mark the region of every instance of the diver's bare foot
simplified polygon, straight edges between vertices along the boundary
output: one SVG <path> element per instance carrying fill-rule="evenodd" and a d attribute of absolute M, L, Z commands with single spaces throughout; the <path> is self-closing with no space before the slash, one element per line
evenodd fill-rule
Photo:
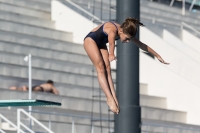
<path fill-rule="evenodd" d="M 118 108 L 118 109 L 120 113 L 120 108 L 118 102 L 118 101 L 115 97 L 114 100 Z"/>
<path fill-rule="evenodd" d="M 108 106 L 109 106 L 111 111 L 117 114 L 119 113 L 119 111 L 118 107 L 115 102 L 114 99 L 108 99 L 107 102 Z"/>
<path fill-rule="evenodd" d="M 119 111 L 120 113 L 120 108 L 118 102 L 118 101 L 115 95 L 113 97 L 116 104 Z"/>

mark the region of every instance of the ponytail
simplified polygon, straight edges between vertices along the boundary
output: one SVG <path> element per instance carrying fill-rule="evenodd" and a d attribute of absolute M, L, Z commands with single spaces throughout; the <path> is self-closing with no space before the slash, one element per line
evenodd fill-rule
<path fill-rule="evenodd" d="M 138 20 L 134 18 L 129 17 L 122 23 L 121 28 L 122 28 L 124 33 L 130 35 L 131 37 L 135 37 L 135 36 L 137 32 L 137 26 L 144 26 L 143 23 L 142 23 Z"/>

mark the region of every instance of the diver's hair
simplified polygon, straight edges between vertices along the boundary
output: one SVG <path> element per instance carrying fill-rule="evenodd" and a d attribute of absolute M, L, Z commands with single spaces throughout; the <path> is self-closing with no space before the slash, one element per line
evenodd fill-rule
<path fill-rule="evenodd" d="M 45 82 L 53 85 L 54 85 L 54 82 L 52 80 L 48 80 Z"/>
<path fill-rule="evenodd" d="M 121 27 L 123 31 L 123 33 L 130 35 L 131 37 L 135 37 L 137 32 L 137 26 L 144 26 L 140 21 L 134 18 L 129 17 L 121 24 L 120 28 Z"/>

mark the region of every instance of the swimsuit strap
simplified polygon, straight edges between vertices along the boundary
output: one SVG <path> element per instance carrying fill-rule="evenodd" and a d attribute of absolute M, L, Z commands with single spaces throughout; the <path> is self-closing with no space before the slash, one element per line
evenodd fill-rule
<path fill-rule="evenodd" d="M 111 23 L 115 25 L 115 26 L 118 31 L 118 28 L 114 22 L 110 21 Z"/>

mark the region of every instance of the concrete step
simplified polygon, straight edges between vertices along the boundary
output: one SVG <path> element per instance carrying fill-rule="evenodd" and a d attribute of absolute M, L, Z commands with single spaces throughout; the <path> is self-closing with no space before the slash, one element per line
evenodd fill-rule
<path fill-rule="evenodd" d="M 193 27 L 197 28 L 195 29 L 200 29 L 199 26 L 200 26 L 198 22 L 198 20 L 191 21 L 191 18 L 183 19 L 185 18 L 180 18 L 180 16 L 176 15 L 178 16 L 168 13 L 168 14 L 164 12 L 152 11 L 146 10 L 146 11 L 141 13 L 141 17 L 147 19 L 156 21 L 155 22 L 155 23 L 159 22 L 166 23 L 172 25 L 179 25 L 180 28 L 181 26 L 181 22 L 184 22 L 192 26 Z M 173 17 L 170 16 L 175 16 Z"/>
<path fill-rule="evenodd" d="M 146 26 L 147 24 L 145 23 L 149 23 L 156 24 L 164 26 L 175 27 L 180 29 L 180 23 L 182 22 L 176 23 L 174 23 L 169 21 L 169 22 L 162 19 L 156 18 L 154 19 L 152 16 L 144 15 L 141 14 L 140 19 L 141 17 L 140 21 L 148 28 L 150 28 Z"/>
<path fill-rule="evenodd" d="M 63 103 L 61 107 L 52 107 L 55 108 L 66 110 L 74 110 L 86 112 L 91 112 L 91 109 L 92 101 L 90 100 L 80 98 L 66 97 L 61 96 L 53 95 L 42 93 L 33 93 L 33 99 L 40 99 L 54 101 Z M 162 109 L 150 107 L 142 106 L 142 110 L 141 112 L 142 114 L 142 118 L 157 120 L 185 123 L 186 121 L 186 114 L 185 112 Z M 29 93 L 23 92 L 10 91 L 8 94 L 8 90 L 4 90 L 6 91 L 1 91 L 2 93 L 0 94 L 1 96 L 0 98 L 3 99 L 20 99 L 18 98 L 23 99 L 27 98 L 28 94 Z M 107 114 L 107 104 L 102 102 L 101 105 L 103 114 Z M 94 111 L 95 113 L 99 113 L 99 108 L 98 101 L 94 101 Z M 49 110 L 50 112 L 50 107 Z"/>
<path fill-rule="evenodd" d="M 55 22 L 48 20 L 40 18 L 32 17 L 20 14 L 10 12 L 2 11 L 1 9 L 0 14 L 0 19 L 3 20 L 14 22 L 19 23 L 31 25 L 39 27 L 49 28 L 50 29 L 54 29 L 55 25 Z"/>
<path fill-rule="evenodd" d="M 35 1 L 29 0 L 0 0 L 0 2 L 8 4 L 16 5 L 16 6 L 28 8 L 40 11 L 43 11 L 49 13 L 51 12 L 51 6 L 48 4 L 43 3 Z"/>
<path fill-rule="evenodd" d="M 42 3 L 49 4 L 50 5 L 52 0 L 41 0 L 43 1 L 39 0 L 31 0 L 34 1 L 41 2 Z"/>
<path fill-rule="evenodd" d="M 22 45 L 13 43 L 9 43 L 0 41 L 0 50 L 6 52 L 8 54 L 12 54 L 9 56 L 16 56 L 18 55 L 23 58 L 21 58 L 21 59 L 25 58 L 22 56 L 29 54 L 31 54 L 33 56 L 33 60 L 35 58 L 42 58 L 56 60 L 59 62 L 59 61 L 64 62 L 64 61 L 68 62 L 81 64 L 92 67 L 93 66 L 91 61 L 90 61 L 89 57 L 85 55 L 68 52 L 62 52 L 57 50 L 53 50 L 44 48 L 42 48 L 31 46 Z M 45 64 L 40 64 L 40 66 L 43 65 Z"/>
<path fill-rule="evenodd" d="M 32 78 L 34 79 L 43 80 L 51 78 L 53 81 L 58 82 L 70 84 L 83 86 L 88 87 L 89 87 L 92 85 L 92 81 L 94 82 L 94 86 L 97 87 L 99 87 L 99 85 L 97 77 L 95 77 L 88 75 L 77 74 L 68 72 L 58 71 L 54 71 L 46 69 L 32 67 Z M 28 67 L 23 66 L 19 65 L 14 65 L 2 63 L 0 63 L 0 67 L 2 71 L 0 71 L 0 75 L 16 77 L 24 78 L 28 78 Z M 113 81 L 114 82 L 115 82 L 114 78 Z"/>
<path fill-rule="evenodd" d="M 84 94 L 86 95 L 83 97 L 87 97 L 90 93 L 90 97 L 92 97 L 92 92 L 89 88 L 90 92 L 86 92 L 89 90 L 86 88 L 94 86 L 94 88 L 95 88 L 99 88 L 99 84 L 97 78 L 98 77 L 93 77 L 88 75 L 84 75 L 67 72 L 58 71 L 38 68 L 33 67 L 32 70 L 33 74 L 32 75 L 32 79 L 36 81 L 39 80 L 43 81 L 49 79 L 49 76 L 56 84 L 57 82 L 56 87 L 62 96 L 62 94 L 72 95 L 76 94 L 78 97 Z M 2 63 L 0 63 L 0 67 L 2 71 L 0 73 L 1 76 L 4 76 L 16 78 L 27 79 L 28 77 L 28 68 L 24 66 L 17 65 L 13 65 Z M 1 87 L 5 88 L 9 88 L 9 86 L 15 86 L 20 87 L 25 85 L 28 86 L 27 84 L 27 80 L 26 82 L 18 80 L 12 79 L 14 80 L 10 80 L 10 85 L 2 83 L 1 86 Z M 142 83 L 140 87 L 141 89 L 141 94 L 145 94 L 145 88 L 143 84 Z M 97 89 L 95 89 L 95 90 L 94 95 L 100 94 L 99 93 Z M 165 104 L 159 104 L 157 105 L 162 105 L 162 107 L 165 107 Z M 60 81 L 58 77 L 62 77 L 63 79 L 61 80 Z M 33 85 L 37 85 L 39 82 L 35 83 L 33 83 Z M 115 79 L 113 79 L 114 84 L 115 86 Z M 75 89 L 72 90 L 70 89 L 71 87 Z M 16 85 L 17 82 L 21 82 L 20 83 Z M 72 85 L 78 85 L 73 87 L 72 86 Z M 95 83 L 92 85 L 93 81 Z M 82 79 L 80 78 L 84 78 L 84 80 Z M 81 86 L 81 88 L 79 87 L 77 86 Z M 4 81 L 8 82 L 7 80 Z M 61 85 L 59 84 L 62 83 Z M 85 89 L 80 89 L 83 88 Z"/>
<path fill-rule="evenodd" d="M 18 47 L 17 45 L 13 45 L 12 49 L 9 50 L 9 43 L 8 45 L 4 45 L 5 44 L 4 42 L 2 47 L 1 43 L 2 45 L 2 42 L 0 42 L 0 51 L 3 53 L 0 53 L 0 56 L 6 59 L 2 60 L 1 61 L 5 63 L 9 63 L 17 65 L 22 65 L 27 66 L 27 62 L 23 61 L 24 57 L 30 53 L 32 56 L 32 66 L 35 67 L 45 69 L 56 70 L 69 72 L 73 72 L 78 74 L 95 75 L 96 77 L 96 69 L 94 72 L 93 69 L 94 69 L 92 63 L 91 65 L 87 58 L 82 58 L 79 60 L 75 61 L 75 59 L 79 56 L 74 54 L 74 56 L 73 58 L 73 54 L 67 53 L 64 54 L 66 55 L 70 55 L 64 60 L 60 59 L 52 55 L 56 55 L 55 52 L 52 52 L 51 51 L 35 48 L 31 49 L 31 47 Z M 46 53 L 48 57 L 44 57 L 43 55 L 45 55 L 42 53 Z M 87 63 L 81 63 L 85 60 L 89 62 Z M 114 70 L 112 73 L 115 74 Z M 43 52 L 43 51 L 47 51 L 48 52 Z M 83 60 L 81 61 L 81 59 L 85 59 Z M 16 62 L 16 60 L 18 61 L 20 62 Z M 80 57 L 82 56 L 80 55 L 79 55 Z M 13 58 L 13 59 L 10 58 L 14 57 Z M 28 51 L 25 50 L 27 49 Z"/>
<path fill-rule="evenodd" d="M 50 29 L 44 28 L 39 27 L 26 24 L 17 23 L 9 21 L 4 20 L 0 20 L 0 30 L 8 31 L 16 33 L 19 33 L 31 35 L 40 37 L 49 38 L 60 40 L 67 41 L 72 41 L 72 33 L 70 33 L 59 31 L 54 30 Z"/>
<path fill-rule="evenodd" d="M 97 76 L 96 69 L 91 65 L 83 64 L 74 62 L 57 60 L 55 59 L 46 58 L 36 57 L 32 57 L 32 67 L 36 69 L 41 69 L 45 70 L 52 71 L 52 74 L 55 70 L 55 72 L 70 73 L 81 75 L 90 76 L 97 78 Z M 23 59 L 25 56 L 25 54 L 16 54 L 8 52 L 5 52 L 5 51 L 1 49 L 1 46 L 0 47 L 0 56 L 2 57 L 0 60 L 0 62 L 1 64 L 16 65 L 20 67 L 21 66 L 27 68 L 27 61 L 26 63 Z M 115 82 L 116 79 L 116 72 L 113 70 L 111 73 L 112 77 Z M 0 46 L 1 44 L 0 42 Z"/>
<path fill-rule="evenodd" d="M 64 96 L 75 97 L 91 99 L 93 95 L 99 95 L 99 90 L 101 89 L 94 87 L 92 87 L 92 85 L 88 87 L 78 85 L 74 85 L 60 82 L 55 82 L 55 86 L 58 91 L 59 91 L 60 95 Z M 1 83 L 0 87 L 7 90 L 12 86 L 15 86 L 20 87 L 26 85 L 24 86 L 28 86 L 28 79 L 26 78 L 15 77 L 3 76 L 1 74 L 0 79 L 1 79 L 0 82 Z M 47 81 L 43 80 L 38 80 L 33 79 L 32 82 L 32 86 L 38 85 L 43 83 Z M 142 88 L 141 86 L 141 89 L 145 89 L 147 88 Z M 103 96 L 103 92 L 101 90 L 101 92 Z"/>
<path fill-rule="evenodd" d="M 83 47 L 83 45 L 81 45 L 74 43 L 60 40 L 49 38 L 39 37 L 41 36 L 35 36 L 24 34 L 13 32 L 8 31 L 0 30 L 0 40 L 3 41 L 10 43 L 9 42 L 24 46 L 28 45 L 29 46 L 37 48 L 44 48 L 50 50 L 54 50 L 60 52 L 66 52 L 79 54 L 84 55 L 86 55 L 86 53 Z"/>
<path fill-rule="evenodd" d="M 164 129 L 165 132 L 172 133 L 177 133 L 175 132 L 179 133 L 182 128 L 182 132 L 188 133 L 197 132 L 199 133 L 200 131 L 200 127 L 199 125 L 195 125 L 183 123 L 171 122 L 162 121 L 146 119 L 142 119 L 142 125 L 143 123 L 142 129 L 143 131 L 150 132 L 160 132 L 162 133 Z"/>
<path fill-rule="evenodd" d="M 32 17 L 30 16 L 34 17 L 46 19 L 50 20 L 51 18 L 51 14 L 49 12 L 36 10 L 37 9 L 31 9 L 26 7 L 18 6 L 12 4 L 8 4 L 6 3 L 0 2 L 0 10 L 1 10 L 5 11 L 19 14 L 26 15 Z"/>
<path fill-rule="evenodd" d="M 151 107 L 158 108 L 167 109 L 167 103 L 166 98 L 154 96 L 146 95 L 140 95 L 140 105 L 142 106 Z"/>
<path fill-rule="evenodd" d="M 180 14 L 177 14 L 177 11 L 176 13 L 172 12 L 169 11 L 169 9 L 166 11 L 165 11 L 158 9 L 151 8 L 147 6 L 141 6 L 141 15 L 146 13 L 146 14 L 148 13 L 154 15 L 161 16 L 159 17 L 171 18 L 167 20 L 169 20 L 173 19 L 176 20 L 183 21 L 187 23 L 190 23 L 199 25 L 198 20 L 199 22 L 198 18 L 191 16 L 184 16 Z M 190 21 L 193 20 L 195 21 Z"/>
<path fill-rule="evenodd" d="M 62 96 L 76 97 L 83 98 L 92 99 L 93 94 L 94 95 L 97 96 L 101 93 L 102 96 L 104 95 L 100 88 L 93 87 L 91 83 L 91 86 L 87 87 L 76 85 L 66 84 L 68 83 L 55 82 L 55 86 L 58 90 Z M 0 87 L 4 89 L 9 89 L 9 87 L 14 86 L 20 87 L 26 85 L 24 86 L 28 86 L 28 79 L 26 78 L 13 77 L 5 76 L 0 76 Z M 142 83 L 140 83 L 140 94 L 143 95 L 148 95 L 147 90 L 147 85 Z M 33 78 L 32 83 L 32 85 L 38 85 L 43 83 L 47 81 L 43 80 L 34 80 Z M 164 102 L 162 106 L 166 105 L 164 104 Z M 102 97 L 103 100 L 104 97 Z M 98 96 L 97 99 L 99 98 Z"/>
<path fill-rule="evenodd" d="M 63 103 L 61 107 L 57 106 L 53 107 L 53 108 L 49 107 L 48 108 L 49 112 L 50 110 L 52 111 L 54 107 L 55 108 L 69 110 L 75 110 L 81 112 L 91 112 L 92 108 L 92 100 L 88 99 L 74 97 L 60 96 L 52 94 L 46 93 L 34 93 L 33 91 L 32 95 L 32 99 L 37 99 L 51 101 Z M 15 91 L 9 90 L 2 90 L 0 96 L 1 94 L 1 100 L 4 99 L 28 99 L 28 92 Z M 93 103 L 94 103 L 93 112 L 95 113 L 99 113 L 99 102 L 98 100 L 94 100 Z M 107 114 L 108 110 L 108 107 L 106 103 L 104 102 L 101 103 L 102 108 L 102 112 L 103 114 Z"/>
<path fill-rule="evenodd" d="M 151 2 L 147 0 L 145 0 L 141 2 L 141 7 L 145 6 L 146 7 L 147 7 L 151 10 L 158 9 L 156 10 L 168 12 L 175 14 L 180 14 L 181 16 L 182 12 L 182 9 L 174 7 L 172 7 L 162 4 L 154 2 Z M 184 17 L 193 17 L 193 19 L 200 19 L 200 17 L 198 13 L 194 13 L 186 10 L 185 14 L 186 16 Z"/>

